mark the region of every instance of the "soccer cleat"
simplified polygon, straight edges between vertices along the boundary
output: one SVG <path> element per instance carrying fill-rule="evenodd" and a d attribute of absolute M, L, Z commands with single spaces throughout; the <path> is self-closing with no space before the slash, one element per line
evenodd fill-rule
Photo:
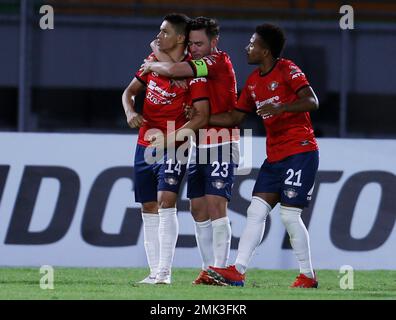
<path fill-rule="evenodd" d="M 157 273 L 156 277 L 155 278 L 155 284 L 171 284 L 171 275 L 169 271 L 165 271 L 167 272 L 161 272 Z"/>
<path fill-rule="evenodd" d="M 203 284 L 204 285 L 223 285 L 214 279 L 209 276 L 207 271 L 202 269 L 198 276 L 192 283 L 192 284 L 197 285 Z"/>
<path fill-rule="evenodd" d="M 142 280 L 137 283 L 141 284 L 154 284 L 155 282 L 156 276 L 154 276 L 150 275 L 148 276 Z"/>
<path fill-rule="evenodd" d="M 315 278 L 313 279 L 308 277 L 303 274 L 299 274 L 294 282 L 290 287 L 293 288 L 317 288 L 318 286 L 318 282 L 316 278 L 316 274 L 314 274 Z"/>
<path fill-rule="evenodd" d="M 224 285 L 239 286 L 244 286 L 245 279 L 245 275 L 240 273 L 235 267 L 234 265 L 231 265 L 226 268 L 219 268 L 210 266 L 208 270 L 208 275 L 215 280 L 220 283 Z"/>

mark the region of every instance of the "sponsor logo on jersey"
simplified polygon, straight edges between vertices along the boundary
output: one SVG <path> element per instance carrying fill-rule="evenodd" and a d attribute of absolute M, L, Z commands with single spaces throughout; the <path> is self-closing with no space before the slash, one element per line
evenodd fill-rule
<path fill-rule="evenodd" d="M 276 81 L 272 81 L 268 86 L 267 88 L 271 91 L 275 91 L 276 89 L 279 85 L 280 84 Z"/>
<path fill-rule="evenodd" d="M 203 58 L 208 65 L 212 65 L 216 63 L 216 59 L 215 58 L 211 56 L 208 56 Z"/>
<path fill-rule="evenodd" d="M 298 194 L 294 189 L 290 188 L 286 190 L 284 190 L 285 197 L 286 195 L 289 199 L 294 198 L 298 196 Z"/>
<path fill-rule="evenodd" d="M 205 59 L 206 64 L 210 65 L 211 66 L 213 64 L 210 59 Z"/>
<path fill-rule="evenodd" d="M 301 146 L 306 146 L 310 144 L 309 140 L 304 140 L 300 142 Z"/>
<path fill-rule="evenodd" d="M 293 74 L 292 79 L 293 79 L 297 78 L 301 76 L 304 76 L 304 73 L 300 72 Z"/>
<path fill-rule="evenodd" d="M 195 78 L 191 80 L 189 84 L 192 85 L 199 82 L 205 82 L 206 84 L 207 80 L 207 79 L 203 77 L 198 77 L 200 78 Z"/>
<path fill-rule="evenodd" d="M 279 101 L 280 99 L 280 97 L 279 96 L 276 96 L 272 97 L 263 101 L 256 101 L 256 107 L 258 108 L 266 104 L 274 103 Z"/>
<path fill-rule="evenodd" d="M 176 97 L 176 93 L 172 92 L 171 93 L 166 91 L 159 87 L 155 81 L 151 80 L 150 80 L 147 87 L 149 89 L 146 95 L 146 99 L 155 104 L 170 104 L 171 102 L 172 101 L 166 98 L 171 98 L 171 99 Z"/>

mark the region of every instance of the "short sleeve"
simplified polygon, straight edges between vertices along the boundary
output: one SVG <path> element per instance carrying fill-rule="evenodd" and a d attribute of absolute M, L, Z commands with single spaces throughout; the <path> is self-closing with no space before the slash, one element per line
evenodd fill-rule
<path fill-rule="evenodd" d="M 292 62 L 290 62 L 287 67 L 284 68 L 283 73 L 286 80 L 289 85 L 296 94 L 302 88 L 310 85 L 305 75 L 299 67 Z"/>
<path fill-rule="evenodd" d="M 249 113 L 254 111 L 255 104 L 252 98 L 249 88 L 248 84 L 246 83 L 242 90 L 237 103 L 236 109 L 240 111 Z"/>
<path fill-rule="evenodd" d="M 201 78 L 194 78 L 190 80 L 189 79 L 189 83 L 191 98 L 192 102 L 198 101 L 200 100 L 209 99 L 209 92 L 208 88 L 207 79 L 203 77 L 199 77 Z"/>
<path fill-rule="evenodd" d="M 148 73 L 144 75 L 142 75 L 142 71 L 140 70 L 138 70 L 135 74 L 135 76 L 142 84 L 146 86 L 147 83 Z M 151 53 L 146 59 L 147 60 L 151 59 L 152 60 L 157 60 L 155 55 L 153 54 L 155 53 Z"/>

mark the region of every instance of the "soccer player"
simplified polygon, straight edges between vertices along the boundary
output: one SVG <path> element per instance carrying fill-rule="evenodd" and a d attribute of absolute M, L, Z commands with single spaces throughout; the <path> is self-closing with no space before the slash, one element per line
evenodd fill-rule
<path fill-rule="evenodd" d="M 176 152 L 165 151 L 163 161 L 149 162 L 148 157 L 157 156 L 158 149 L 151 148 L 152 137 L 158 136 L 158 132 L 153 132 L 156 128 L 161 133 L 168 135 L 167 122 L 172 121 L 176 130 L 175 136 L 184 129 L 196 130 L 207 125 L 209 116 L 208 92 L 205 78 L 191 80 L 187 89 L 173 85 L 171 79 L 152 72 L 145 74 L 139 71 L 123 93 L 122 100 L 128 124 L 133 128 L 140 128 L 134 163 L 134 181 L 135 201 L 142 203 L 142 213 L 144 236 L 144 243 L 151 274 L 140 283 L 154 283 L 171 284 L 171 269 L 178 233 L 178 225 L 176 203 L 181 181 L 186 170 L 186 163 L 175 157 Z M 170 14 L 165 17 L 160 27 L 160 31 L 157 37 L 159 47 L 176 61 L 181 61 L 191 58 L 186 52 L 188 18 L 181 14 Z M 142 90 L 147 89 L 145 97 L 142 115 L 137 113 L 134 108 L 134 98 Z M 199 110 L 199 115 L 187 122 L 184 114 L 184 104 L 190 102 Z"/>
<path fill-rule="evenodd" d="M 292 61 L 280 58 L 285 42 L 284 32 L 278 27 L 270 24 L 264 24 L 257 27 L 247 47 L 248 63 L 258 65 L 248 78 L 237 103 L 237 108 L 231 112 L 210 116 L 211 125 L 233 126 L 242 122 L 248 112 L 255 112 L 262 117 L 267 134 L 266 146 L 267 158 L 261 168 L 253 190 L 251 203 L 247 210 L 247 222 L 239 242 L 238 253 L 235 264 L 225 268 L 210 267 L 208 271 L 210 276 L 225 284 L 244 286 L 246 270 L 254 252 L 262 240 L 267 216 L 275 205 L 280 202 L 280 213 L 281 219 L 289 235 L 292 248 L 299 264 L 300 273 L 291 287 L 316 288 L 318 284 L 312 265 L 308 232 L 301 218 L 302 209 L 310 202 L 319 160 L 318 148 L 311 122 L 309 112 L 318 109 L 318 100 L 305 75 Z"/>
<path fill-rule="evenodd" d="M 229 256 L 231 239 L 231 228 L 227 213 L 227 206 L 230 199 L 234 176 L 235 160 L 231 154 L 238 147 L 239 139 L 239 130 L 226 128 L 222 125 L 212 125 L 207 127 L 207 134 L 201 137 L 198 147 L 192 150 L 197 156 L 195 163 L 190 163 L 188 170 L 188 190 L 187 195 L 191 202 L 191 212 L 195 221 L 195 235 L 203 263 L 201 272 L 193 284 L 214 284 L 214 280 L 208 278 L 206 269 L 211 265 L 219 267 L 226 267 Z M 210 110 L 211 114 L 227 112 L 235 108 L 237 99 L 235 74 L 230 58 L 227 53 L 218 49 L 217 45 L 219 40 L 219 26 L 215 20 L 205 17 L 199 17 L 191 21 L 189 28 L 189 50 L 193 57 L 193 61 L 176 63 L 168 62 L 146 62 L 143 67 L 145 72 L 154 71 L 167 77 L 207 77 L 210 96 Z M 215 154 L 215 159 L 209 163 L 205 163 L 204 158 L 208 159 Z"/>

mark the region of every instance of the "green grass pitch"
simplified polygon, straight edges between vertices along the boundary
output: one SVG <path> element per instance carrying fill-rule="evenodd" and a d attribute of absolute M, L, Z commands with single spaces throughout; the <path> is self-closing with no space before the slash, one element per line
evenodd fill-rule
<path fill-rule="evenodd" d="M 172 285 L 145 285 L 135 283 L 147 276 L 147 269 L 139 268 L 54 268 L 54 290 L 44 290 L 40 288 L 40 278 L 44 275 L 39 273 L 39 268 L 0 268 L 0 299 L 111 299 L 118 299 L 177 300 L 251 300 L 274 299 L 278 300 L 289 299 L 317 300 L 326 299 L 396 299 L 396 271 L 383 270 L 365 271 L 354 271 L 354 290 L 340 290 L 340 274 L 335 270 L 317 270 L 319 285 L 319 289 L 293 289 L 289 287 L 297 274 L 297 270 L 264 270 L 252 269 L 248 271 L 245 287 L 194 286 L 191 283 L 198 273 L 199 269 L 185 269 L 177 268 L 173 270 Z"/>

